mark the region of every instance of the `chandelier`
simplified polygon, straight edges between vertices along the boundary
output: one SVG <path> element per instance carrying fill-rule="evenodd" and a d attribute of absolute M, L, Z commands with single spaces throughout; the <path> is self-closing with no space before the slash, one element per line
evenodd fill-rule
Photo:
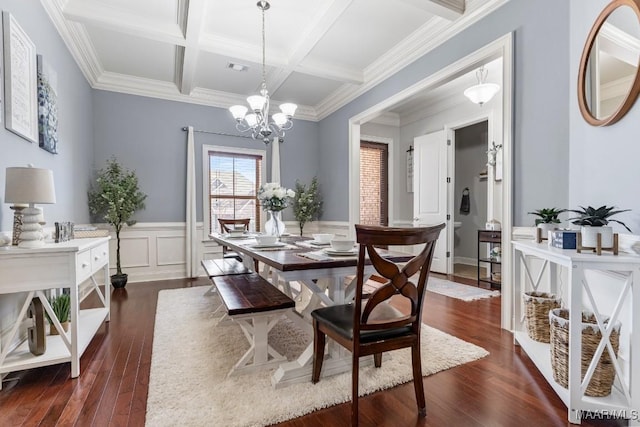
<path fill-rule="evenodd" d="M 270 98 L 266 85 L 265 46 L 265 11 L 269 9 L 270 5 L 268 1 L 261 0 L 257 2 L 257 6 L 262 12 L 262 82 L 260 91 L 260 95 L 249 96 L 247 100 L 249 107 L 242 105 L 235 105 L 229 108 L 232 115 L 236 121 L 236 129 L 240 132 L 251 132 L 252 139 L 260 139 L 266 144 L 270 143 L 272 135 L 278 138 L 279 142 L 283 142 L 286 130 L 292 129 L 293 125 L 292 118 L 298 105 L 291 103 L 284 103 L 279 106 L 281 112 L 273 114 L 269 119 Z M 247 114 L 250 108 L 251 113 Z"/>
<path fill-rule="evenodd" d="M 488 72 L 482 65 L 476 72 L 478 84 L 468 88 L 464 91 L 464 95 L 472 102 L 477 104 L 482 105 L 492 99 L 492 97 L 500 90 L 500 86 L 494 83 L 485 83 Z"/>

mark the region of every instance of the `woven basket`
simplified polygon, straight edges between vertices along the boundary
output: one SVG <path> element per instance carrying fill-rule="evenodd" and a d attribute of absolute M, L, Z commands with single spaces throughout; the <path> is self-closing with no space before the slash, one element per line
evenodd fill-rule
<path fill-rule="evenodd" d="M 526 326 L 529 337 L 533 340 L 546 343 L 550 342 L 549 312 L 554 309 L 561 307 L 561 300 L 553 294 L 541 292 L 527 292 L 523 294 L 525 313 Z"/>
<path fill-rule="evenodd" d="M 551 337 L 550 341 L 552 369 L 554 380 L 564 387 L 568 387 L 569 328 L 569 311 L 565 309 L 554 309 L 549 314 Z M 605 347 L 585 393 L 588 396 L 600 397 L 609 395 L 615 378 L 615 370 L 608 351 Z M 582 312 L 582 343 L 581 366 L 581 381 L 583 379 L 597 347 L 602 337 L 594 315 L 588 312 Z M 619 345 L 619 333 L 621 324 L 617 321 L 610 335 L 611 344 L 617 357 Z M 605 324 L 610 320 L 606 319 Z"/>

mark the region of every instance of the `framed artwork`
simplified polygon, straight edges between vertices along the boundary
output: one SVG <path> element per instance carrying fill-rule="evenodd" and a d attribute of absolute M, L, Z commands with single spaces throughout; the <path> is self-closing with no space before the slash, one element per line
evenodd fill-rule
<path fill-rule="evenodd" d="M 37 55 L 38 109 L 38 134 L 39 146 L 45 150 L 53 154 L 57 154 L 57 146 L 58 142 L 57 129 L 58 124 L 57 117 L 57 75 L 48 63 L 44 61 L 42 55 Z"/>
<path fill-rule="evenodd" d="M 4 60 L 5 108 L 5 128 L 30 141 L 34 142 L 38 140 L 37 105 L 36 54 L 35 46 L 17 22 L 9 12 L 3 12 Z"/>

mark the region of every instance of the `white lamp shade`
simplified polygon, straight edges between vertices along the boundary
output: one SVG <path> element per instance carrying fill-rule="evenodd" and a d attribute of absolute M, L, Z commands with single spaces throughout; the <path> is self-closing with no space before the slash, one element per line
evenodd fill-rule
<path fill-rule="evenodd" d="M 245 120 L 248 126 L 251 127 L 255 126 L 257 123 L 258 122 L 257 115 L 253 113 L 252 113 L 245 116 Z"/>
<path fill-rule="evenodd" d="M 238 120 L 242 120 L 245 116 L 248 110 L 249 109 L 245 106 L 241 105 L 235 105 L 231 107 L 230 106 L 229 110 L 234 118 L 234 119 Z"/>
<path fill-rule="evenodd" d="M 485 83 L 473 86 L 469 88 L 464 91 L 464 95 L 468 98 L 473 102 L 481 105 L 491 100 L 494 95 L 499 91 L 500 87 L 499 85 L 492 83 Z"/>
<path fill-rule="evenodd" d="M 288 120 L 286 115 L 282 113 L 277 113 L 272 115 L 272 120 L 273 118 L 274 123 L 280 127 L 282 127 L 287 121 Z"/>
<path fill-rule="evenodd" d="M 249 104 L 251 109 L 256 112 L 262 110 L 265 104 L 266 100 L 266 98 L 260 95 L 258 95 L 248 96 L 247 101 Z"/>
<path fill-rule="evenodd" d="M 285 103 L 280 105 L 280 109 L 282 113 L 289 117 L 295 116 L 294 115 L 297 108 L 297 105 L 293 103 Z"/>
<path fill-rule="evenodd" d="M 56 202 L 53 174 L 52 170 L 30 167 L 8 167 L 6 170 L 5 195 L 5 202 L 9 203 L 48 204 L 52 204 Z"/>

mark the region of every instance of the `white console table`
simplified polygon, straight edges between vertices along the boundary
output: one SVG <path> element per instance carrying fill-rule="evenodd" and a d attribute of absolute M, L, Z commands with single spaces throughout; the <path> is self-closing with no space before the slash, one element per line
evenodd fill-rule
<path fill-rule="evenodd" d="M 0 374 L 43 366 L 66 362 L 71 362 L 71 378 L 79 377 L 80 371 L 80 358 L 103 321 L 110 321 L 109 248 L 109 236 L 99 238 L 77 239 L 60 243 L 47 243 L 42 248 L 24 249 L 14 247 L 0 248 L 0 295 L 6 294 L 25 293 L 25 299 L 16 321 L 5 342 L 5 347 L 0 349 Z M 32 298 L 39 298 L 61 335 L 46 337 L 46 350 L 44 354 L 37 356 L 30 353 L 27 340 L 12 350 L 7 344 L 17 341 L 22 324 Z M 71 310 L 69 331 L 65 333 L 52 311 L 44 290 L 69 288 Z M 96 291 L 102 307 L 79 310 L 79 286 L 89 279 L 90 292 Z M 98 273 L 102 273 L 102 283 L 106 286 L 102 292 L 95 277 Z"/>
<path fill-rule="evenodd" d="M 514 268 L 512 282 L 514 286 L 514 341 L 521 346 L 568 408 L 568 420 L 572 423 L 580 423 L 581 411 L 595 411 L 601 414 L 634 416 L 640 407 L 640 256 L 624 254 L 616 256 L 606 251 L 600 255 L 580 253 L 570 249 L 564 250 L 551 247 L 544 243 L 525 241 L 512 241 Z M 614 360 L 617 377 L 611 395 L 604 397 L 591 397 L 583 395 L 591 376 L 586 375 L 584 385 L 581 380 L 581 316 L 574 313 L 582 313 L 584 297 L 591 304 L 590 310 L 602 318 L 606 316 L 611 319 L 610 324 L 615 323 L 625 302 L 631 300 L 631 325 L 626 325 L 630 332 L 628 345 L 629 369 L 623 377 L 619 360 Z M 558 292 L 558 267 L 567 268 L 567 278 L 564 306 L 570 310 L 569 333 L 569 367 L 568 390 L 553 380 L 549 345 L 532 340 L 526 331 L 521 300 L 523 292 L 538 290 L 545 269 L 549 267 L 551 292 Z M 598 311 L 598 303 L 593 296 L 592 289 L 584 273 L 589 270 L 616 272 L 623 284 L 619 295 L 615 296 L 615 306 L 611 312 L 603 313 Z M 531 259 L 540 259 L 541 268 L 534 279 L 531 266 Z M 608 337 L 609 332 L 600 327 L 602 335 Z"/>

